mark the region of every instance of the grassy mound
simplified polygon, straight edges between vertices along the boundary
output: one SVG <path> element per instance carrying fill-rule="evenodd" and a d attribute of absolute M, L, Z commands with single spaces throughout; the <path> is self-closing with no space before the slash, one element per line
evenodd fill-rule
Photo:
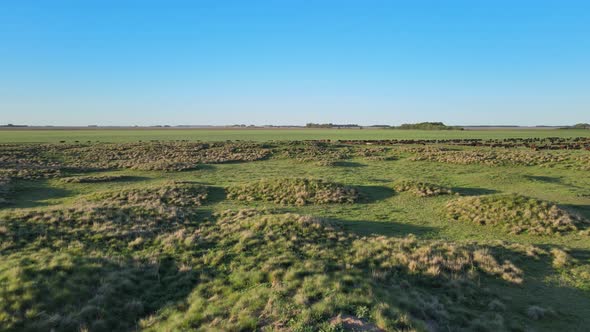
<path fill-rule="evenodd" d="M 285 179 L 276 179 L 262 180 L 246 184 L 233 186 L 227 189 L 228 198 L 245 201 L 268 201 L 280 204 L 292 204 L 299 205 L 337 203 L 353 203 L 359 200 L 359 194 L 356 189 L 333 183 L 320 180 L 297 178 L 289 178 Z"/>
<path fill-rule="evenodd" d="M 79 176 L 63 178 L 62 177 L 61 181 L 67 183 L 91 183 L 112 182 L 126 180 L 132 178 L 124 175 L 97 175 L 95 176 Z"/>
<path fill-rule="evenodd" d="M 415 196 L 424 197 L 428 197 L 442 195 L 450 195 L 455 193 L 451 189 L 447 188 L 434 184 L 416 181 L 405 180 L 394 183 L 394 189 L 399 192 L 409 192 Z"/>
<path fill-rule="evenodd" d="M 561 208 L 554 204 L 518 195 L 493 195 L 489 196 L 461 198 L 447 203 L 448 216 L 455 220 L 470 222 L 482 225 L 500 225 L 510 232 L 516 234 L 524 232 L 537 235 L 559 234 L 578 230 L 579 225 L 585 221 L 580 217 Z"/>
<path fill-rule="evenodd" d="M 314 218 L 293 214 L 270 214 L 252 210 L 230 211 L 217 215 L 215 222 L 199 221 L 182 213 L 173 215 L 156 208 L 152 209 L 150 217 L 131 207 L 121 207 L 120 215 L 113 215 L 114 209 L 88 208 L 32 212 L 28 215 L 10 215 L 0 219 L 2 243 L 13 243 L 2 249 L 5 254 L 0 265 L 0 280 L 5 287 L 0 287 L 0 329 L 5 330 L 128 330 L 138 327 L 152 331 L 193 329 L 204 330 L 335 330 L 336 318 L 344 316 L 372 324 L 384 330 L 410 330 L 430 327 L 504 329 L 506 322 L 499 313 L 488 311 L 489 305 L 500 301 L 493 294 L 481 290 L 477 283 L 486 276 L 500 278 L 513 285 L 522 281 L 522 272 L 510 262 L 498 259 L 492 249 L 441 242 L 420 241 L 414 238 L 362 237 L 344 232 L 337 227 Z"/>
<path fill-rule="evenodd" d="M 200 206 L 207 198 L 208 192 L 206 187 L 189 182 L 184 182 L 175 181 L 161 185 L 144 188 L 132 189 L 100 193 L 87 197 L 88 200 L 117 205 L 130 204 L 147 204 L 156 205 L 160 204 L 187 207 L 193 207 Z"/>
<path fill-rule="evenodd" d="M 203 232 L 206 242 L 215 244 L 207 259 L 209 266 L 227 263 L 230 269 L 217 275 L 215 279 L 198 285 L 188 297 L 187 302 L 144 320 L 140 324 L 152 331 L 181 329 L 185 326 L 199 326 L 204 329 L 223 330 L 270 330 L 279 328 L 285 330 L 330 330 L 330 322 L 342 314 L 373 321 L 379 328 L 387 330 L 422 328 L 426 320 L 437 326 L 463 326 L 482 324 L 475 315 L 482 315 L 480 319 L 493 321 L 494 314 L 486 314 L 489 303 L 495 300 L 493 296 L 480 294 L 473 280 L 476 276 L 495 275 L 515 283 L 520 282 L 521 272 L 509 262 L 499 263 L 487 250 L 463 247 L 444 243 L 422 243 L 411 237 L 394 239 L 378 237 L 363 238 L 344 233 L 335 227 L 313 218 L 293 214 L 273 215 L 261 215 L 252 210 L 223 213 L 209 231 Z M 440 287 L 444 290 L 435 294 L 429 291 L 430 287 Z"/>

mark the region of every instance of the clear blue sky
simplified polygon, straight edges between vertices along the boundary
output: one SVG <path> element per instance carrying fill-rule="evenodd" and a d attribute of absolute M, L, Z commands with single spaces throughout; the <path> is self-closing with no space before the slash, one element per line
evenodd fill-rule
<path fill-rule="evenodd" d="M 1 0 L 0 5 L 0 123 L 71 125 L 234 124 L 303 124 L 310 121 L 369 124 L 399 124 L 404 122 L 441 121 L 451 124 L 566 124 L 590 121 L 590 1 L 497 0 L 441 1 L 288 1 L 179 1 Z"/>

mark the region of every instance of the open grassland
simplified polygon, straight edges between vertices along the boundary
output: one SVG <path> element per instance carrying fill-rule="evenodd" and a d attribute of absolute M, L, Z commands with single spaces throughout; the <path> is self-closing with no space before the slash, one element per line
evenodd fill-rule
<path fill-rule="evenodd" d="M 590 327 L 590 143 L 589 139 L 430 142 L 426 143 L 364 142 L 259 142 L 141 142 L 135 137 L 127 143 L 0 144 L 0 331 L 218 331 L 588 331 Z M 497 139 L 506 132 L 487 132 L 487 139 Z M 462 134 L 466 132 L 447 132 L 433 135 Z M 549 131 L 553 134 L 578 132 Z"/>
<path fill-rule="evenodd" d="M 558 137 L 590 137 L 590 130 L 554 129 L 520 129 L 486 130 L 449 131 L 425 130 L 360 129 L 179 129 L 175 128 L 163 129 L 142 128 L 138 129 L 56 129 L 51 130 L 41 129 L 11 129 L 1 128 L 0 133 L 0 143 L 28 142 L 32 143 L 57 142 L 64 141 L 71 143 L 76 141 L 83 142 L 91 141 L 110 142 L 132 142 L 156 140 L 171 141 L 169 140 L 210 141 L 243 140 L 250 141 L 289 140 L 322 140 L 326 139 L 337 140 L 360 139 L 439 139 L 462 138 L 498 139 L 507 138 Z"/>

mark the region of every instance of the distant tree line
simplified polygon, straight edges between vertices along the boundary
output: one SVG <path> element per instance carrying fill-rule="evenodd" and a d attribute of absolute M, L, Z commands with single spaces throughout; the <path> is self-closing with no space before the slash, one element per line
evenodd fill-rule
<path fill-rule="evenodd" d="M 574 125 L 570 128 L 577 129 L 590 129 L 590 124 L 588 123 L 579 123 Z"/>
<path fill-rule="evenodd" d="M 19 125 L 11 124 L 8 124 L 4 125 L 0 125 L 0 127 L 6 127 L 13 128 L 18 127 L 16 128 L 24 127 L 28 127 L 28 125 Z"/>
<path fill-rule="evenodd" d="M 322 124 L 316 123 L 307 123 L 305 127 L 308 128 L 362 128 L 357 124 L 340 124 L 326 123 Z"/>
<path fill-rule="evenodd" d="M 424 130 L 464 130 L 464 128 L 463 127 L 455 126 L 448 126 L 441 122 L 420 122 L 422 123 L 408 124 L 401 124 L 403 125 L 397 127 L 393 127 L 393 128 L 397 129 L 401 129 Z"/>

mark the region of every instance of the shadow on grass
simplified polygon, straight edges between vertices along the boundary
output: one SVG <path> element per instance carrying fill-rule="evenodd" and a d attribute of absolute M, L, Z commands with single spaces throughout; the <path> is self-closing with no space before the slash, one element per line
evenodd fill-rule
<path fill-rule="evenodd" d="M 52 187 L 45 181 L 41 182 L 37 182 L 33 185 L 30 183 L 18 183 L 15 185 L 15 189 L 8 198 L 9 204 L 5 207 L 27 208 L 53 205 L 51 203 L 45 201 L 47 200 L 65 198 L 71 196 L 71 191 L 65 189 Z"/>
<path fill-rule="evenodd" d="M 207 188 L 208 192 L 207 201 L 206 199 L 205 204 L 212 204 L 221 202 L 227 199 L 227 194 L 225 188 L 216 186 L 208 186 Z"/>
<path fill-rule="evenodd" d="M 454 188 L 453 186 L 452 191 L 458 193 L 462 196 L 477 196 L 495 194 L 500 192 L 494 189 L 478 188 L 456 187 L 455 186 Z"/>
<path fill-rule="evenodd" d="M 132 176 L 124 175 L 126 176 L 122 176 L 111 181 L 104 181 L 107 182 L 136 182 L 148 180 L 151 178 L 140 176 Z"/>
<path fill-rule="evenodd" d="M 98 174 L 93 176 L 92 175 L 84 176 L 74 176 L 70 177 L 62 178 L 63 182 L 69 183 L 80 184 L 106 183 L 117 183 L 134 182 L 138 182 L 148 180 L 151 178 L 140 176 L 136 176 L 124 175 L 118 176 L 116 175 L 112 178 L 104 177 L 106 178 L 101 178 L 102 174 Z M 75 179 L 79 179 L 76 181 L 68 181 L 68 179 Z"/>
<path fill-rule="evenodd" d="M 371 255 L 342 261 L 322 252 L 336 251 L 345 254 L 353 247 L 355 239 L 345 238 L 341 241 L 324 241 L 320 233 L 309 251 L 303 246 L 274 246 L 275 241 L 257 241 L 247 252 L 236 251 L 233 245 L 197 241 L 189 246 L 171 242 L 178 247 L 143 260 L 132 259 L 124 254 L 128 241 L 137 236 L 134 221 L 126 225 L 133 232 L 126 237 L 116 238 L 121 232 L 111 234 L 108 228 L 81 229 L 74 223 L 45 223 L 43 229 L 29 229 L 34 223 L 16 222 L 8 226 L 8 234 L 16 239 L 28 232 L 38 236 L 40 241 L 77 239 L 86 246 L 83 251 L 63 250 L 43 250 L 34 255 L 21 257 L 11 256 L 13 265 L 17 267 L 10 276 L 10 287 L 0 288 L 0 293 L 6 304 L 3 308 L 15 324 L 11 330 L 78 330 L 87 329 L 91 331 L 106 330 L 132 331 L 137 329 L 137 321 L 178 303 L 180 314 L 187 311 L 186 307 L 202 299 L 204 308 L 211 311 L 218 308 L 230 310 L 223 306 L 217 307 L 212 295 L 223 285 L 231 285 L 232 281 L 243 277 L 237 268 L 235 272 L 225 267 L 233 265 L 255 269 L 277 263 L 276 257 L 293 251 L 297 252 L 293 262 L 304 263 L 309 260 L 311 266 L 322 266 L 317 269 L 307 268 L 294 276 L 300 280 L 317 276 L 340 281 L 346 292 L 358 287 L 375 298 L 375 303 L 383 302 L 395 310 L 431 325 L 435 331 L 458 330 L 481 318 L 490 311 L 490 303 L 499 295 L 508 308 L 500 316 L 507 326 L 488 325 L 477 330 L 497 331 L 502 330 L 545 330 L 584 331 L 588 325 L 590 302 L 587 292 L 571 287 L 547 282 L 547 277 L 555 273 L 550 257 L 544 256 L 536 260 L 506 248 L 493 248 L 501 259 L 517 259 L 518 266 L 524 268 L 525 282 L 521 285 L 510 284 L 494 275 L 483 273 L 482 264 L 472 267 L 478 279 L 453 281 L 447 274 L 432 275 L 420 270 L 409 271 L 409 266 L 398 262 L 392 257 L 381 258 L 384 265 L 374 264 L 381 251 L 374 247 Z M 400 223 L 333 219 L 348 231 L 361 235 L 402 235 L 430 232 L 432 228 Z M 210 249 L 224 259 L 192 268 L 182 263 L 186 257 L 198 257 Z M 247 292 L 255 287 L 268 285 L 267 278 L 230 290 L 236 302 L 249 299 Z M 527 318 L 526 311 L 531 305 L 554 309 L 558 314 L 537 318 Z M 168 223 L 161 223 L 162 229 L 151 228 L 141 235 L 148 243 L 162 233 L 177 234 L 176 229 L 168 229 Z M 211 292 L 196 293 L 194 298 L 187 298 L 198 284 L 210 287 Z M 262 321 L 266 318 L 257 310 L 234 306 Z M 314 294 L 316 300 L 333 296 L 330 288 Z M 87 248 L 93 248 L 95 253 L 105 253 L 106 257 L 86 256 Z M 480 327 L 494 323 L 495 316 L 482 322 Z M 208 321 L 196 321 L 191 327 L 197 328 Z M 349 314 L 348 310 L 337 306 L 334 311 Z M 111 252 L 119 252 L 118 258 L 106 258 Z M 212 318 L 225 317 L 218 309 Z M 246 257 L 256 255 L 256 264 Z M 291 239 L 290 228 L 283 235 Z M 136 257 L 142 253 L 134 249 L 132 254 Z M 432 310 L 432 300 L 440 312 Z M 497 292 L 488 292 L 491 284 Z M 231 236 L 231 229 L 221 235 Z M 302 230 L 297 236 L 306 236 Z M 21 241 L 28 244 L 28 237 Z M 33 316 L 30 312 L 41 313 Z"/>
<path fill-rule="evenodd" d="M 531 326 L 536 330 L 556 331 L 560 330 L 575 331 L 586 331 L 589 323 L 590 303 L 590 291 L 575 286 L 563 279 L 560 274 L 570 274 L 562 270 L 567 268 L 554 268 L 551 255 L 541 256 L 537 259 L 532 259 L 524 254 L 508 250 L 504 248 L 496 248 L 500 252 L 504 252 L 505 258 L 512 260 L 524 271 L 524 281 L 520 287 L 513 287 L 494 279 L 488 285 L 495 289 L 499 294 L 503 294 L 511 303 L 509 309 L 521 314 L 528 319 L 528 331 Z M 536 318 L 527 314 L 527 309 L 532 306 L 539 306 L 544 309 L 548 309 L 549 313 Z M 590 257 L 590 251 L 577 249 L 570 252 L 575 259 L 582 259 Z M 540 246 L 548 252 L 553 246 Z M 584 281 L 575 279 L 575 283 Z"/>
<path fill-rule="evenodd" d="M 18 252 L 25 248 L 39 253 L 28 257 L 12 256 L 14 261 L 8 265 L 20 266 L 11 277 L 12 289 L 0 288 L 0 296 L 8 306 L 1 306 L 0 311 L 10 316 L 10 323 L 0 320 L 0 330 L 61 331 L 129 331 L 136 330 L 138 320 L 155 313 L 166 306 L 186 298 L 198 282 L 200 276 L 208 271 L 194 270 L 178 259 L 180 248 L 170 253 L 161 253 L 156 256 L 142 256 L 140 248 L 146 244 L 157 245 L 160 235 L 169 242 L 179 237 L 178 231 L 191 231 L 200 219 L 194 215 L 183 220 L 162 215 L 166 220 L 155 218 L 145 218 L 145 214 L 132 213 L 129 207 L 96 207 L 92 209 L 81 207 L 83 213 L 65 214 L 65 222 L 53 222 L 61 219 L 61 213 L 48 220 L 30 217 L 43 212 L 22 215 L 18 214 L 0 221 L 4 233 L 0 234 L 0 238 L 4 240 L 3 253 Z M 117 232 L 108 227 L 96 227 L 96 223 L 106 224 L 115 223 Z M 76 242 L 82 246 L 64 247 L 61 242 L 68 243 Z M 27 316 L 28 311 L 41 313 L 33 317 Z M 142 239 L 132 248 L 129 242 Z M 28 300 L 23 300 L 22 291 L 30 296 Z M 93 220 L 92 224 L 86 223 L 84 217 Z M 8 330 L 4 324 L 13 325 Z M 114 258 L 110 255 L 114 252 L 118 253 Z M 205 216 L 211 211 L 202 211 Z M 120 216 L 129 216 L 127 220 Z M 92 257 L 86 254 L 92 252 Z"/>
<path fill-rule="evenodd" d="M 430 227 L 413 225 L 388 221 L 375 221 L 355 220 L 327 219 L 343 226 L 346 231 L 362 236 L 378 235 L 379 236 L 405 236 L 411 234 L 417 235 L 417 236 L 426 234 L 434 231 L 437 229 Z"/>
<path fill-rule="evenodd" d="M 210 164 L 197 164 L 195 167 L 188 170 L 187 171 L 203 170 L 207 171 L 211 171 L 215 170 L 215 166 Z"/>
<path fill-rule="evenodd" d="M 576 212 L 580 214 L 588 220 L 590 220 L 590 205 L 582 204 L 560 204 L 560 206 L 570 211 Z"/>
<path fill-rule="evenodd" d="M 342 161 L 336 161 L 338 162 L 334 162 L 333 166 L 340 167 L 366 167 L 367 165 L 360 163 L 356 162 Z"/>
<path fill-rule="evenodd" d="M 383 186 L 356 186 L 361 195 L 361 203 L 372 203 L 392 197 L 395 195 L 395 191 L 391 188 Z"/>
<path fill-rule="evenodd" d="M 183 269 L 181 264 L 171 257 L 158 257 L 157 261 L 144 262 L 128 258 L 119 258 L 115 260 L 99 257 L 89 257 L 76 253 L 51 253 L 47 252 L 32 259 L 20 262 L 21 268 L 12 283 L 18 281 L 21 287 L 14 290 L 4 290 L 3 295 L 9 306 L 4 308 L 18 308 L 23 305 L 41 314 L 30 317 L 26 316 L 25 310 L 9 309 L 14 323 L 12 330 L 50 331 L 74 331 L 87 329 L 91 331 L 130 331 L 136 329 L 138 320 L 156 312 L 168 305 L 186 298 L 194 288 L 198 281 L 198 272 L 191 269 Z M 29 301 L 23 301 L 17 292 L 25 290 L 31 297 Z M 26 285 L 35 285 L 28 289 Z"/>
<path fill-rule="evenodd" d="M 542 182 L 549 183 L 562 184 L 562 179 L 557 177 L 543 176 L 527 175 L 522 176 L 529 181 Z"/>

